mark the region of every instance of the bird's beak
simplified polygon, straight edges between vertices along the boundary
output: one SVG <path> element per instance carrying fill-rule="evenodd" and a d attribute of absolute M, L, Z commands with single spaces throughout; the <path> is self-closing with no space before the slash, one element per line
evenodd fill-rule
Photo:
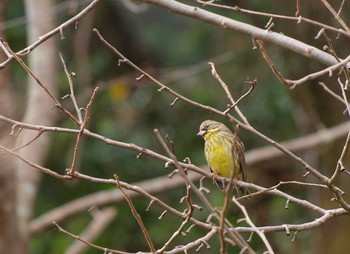
<path fill-rule="evenodd" d="M 206 132 L 207 131 L 201 130 L 197 133 L 197 136 L 203 136 Z"/>

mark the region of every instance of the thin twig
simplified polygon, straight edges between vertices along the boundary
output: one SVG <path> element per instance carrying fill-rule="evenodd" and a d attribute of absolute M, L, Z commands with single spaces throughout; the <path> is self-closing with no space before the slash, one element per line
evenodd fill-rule
<path fill-rule="evenodd" d="M 271 17 L 277 19 L 287 20 L 294 21 L 298 23 L 304 22 L 321 28 L 326 30 L 331 31 L 337 34 L 342 34 L 343 36 L 350 37 L 350 34 L 345 31 L 346 30 L 336 28 L 332 26 L 323 23 L 310 19 L 300 16 L 300 12 L 298 16 L 289 16 L 271 13 L 260 12 L 252 10 L 245 9 L 237 6 L 231 6 L 215 3 L 212 1 L 195 0 L 196 2 L 201 3 L 204 5 L 214 6 L 220 8 L 234 11 L 245 14 L 258 16 Z"/>
<path fill-rule="evenodd" d="M 295 16 L 298 17 L 300 16 L 300 0 L 296 0 L 296 11 Z"/>
<path fill-rule="evenodd" d="M 132 253 L 120 251 L 111 249 L 94 244 L 91 243 L 83 239 L 76 235 L 75 235 L 64 229 L 60 226 L 55 221 L 51 222 L 56 226 L 59 231 L 73 238 L 82 242 L 88 246 L 89 246 L 95 249 L 103 251 L 106 253 L 124 254 L 130 254 Z"/>
<path fill-rule="evenodd" d="M 220 253 L 223 254 L 227 253 L 227 250 L 225 238 L 225 223 L 228 210 L 230 202 L 231 193 L 233 184 L 234 176 L 234 172 L 233 172 L 230 178 L 230 180 L 228 184 L 225 189 L 225 197 L 223 206 L 221 210 L 220 219 L 219 233 L 220 241 Z"/>
<path fill-rule="evenodd" d="M 344 145 L 340 156 L 338 160 L 336 168 L 332 176 L 328 182 L 332 184 L 341 171 L 344 171 L 343 160 L 346 155 L 350 145 L 350 131 L 349 131 Z M 344 101 L 346 105 L 348 115 L 350 118 L 350 107 L 345 90 L 345 86 L 338 78 L 338 83 L 339 83 L 343 98 Z"/>
<path fill-rule="evenodd" d="M 344 100 L 346 106 L 346 110 L 349 118 L 350 118 L 350 105 L 348 101 L 346 90 L 347 84 L 349 81 L 350 80 L 346 80 L 345 84 L 342 84 L 342 83 L 340 79 L 340 78 L 337 79 L 338 83 L 340 86 L 343 100 Z"/>
<path fill-rule="evenodd" d="M 64 109 L 60 103 L 53 95 L 48 89 L 32 72 L 22 59 L 19 57 L 14 53 L 6 42 L 3 42 L 3 43 L 6 48 L 17 61 L 26 71 L 37 83 L 46 93 L 51 99 L 53 101 L 54 105 L 54 107 L 58 108 L 61 112 L 65 113 L 77 126 L 79 126 L 79 122 L 68 110 Z"/>
<path fill-rule="evenodd" d="M 183 231 L 183 230 L 188 223 L 189 223 L 191 218 L 192 218 L 194 210 L 194 206 L 192 205 L 191 196 L 191 189 L 190 185 L 187 185 L 187 193 L 185 197 L 188 208 L 186 215 L 185 213 L 184 216 L 185 220 L 181 223 L 180 227 L 176 230 L 166 243 L 165 243 L 161 249 L 156 252 L 162 254 L 169 246 Z"/>
<path fill-rule="evenodd" d="M 76 23 L 92 10 L 101 0 L 93 0 L 88 6 L 83 9 L 77 14 L 76 15 L 52 30 L 43 35 L 40 36 L 35 42 L 23 49 L 17 52 L 16 54 L 21 56 L 29 54 L 31 52 L 37 47 L 43 43 L 50 38 L 59 33 L 63 34 L 62 33 L 63 30 L 72 25 L 76 25 Z M 9 62 L 13 60 L 14 56 L 13 55 L 4 61 L 0 64 L 0 69 L 4 68 Z"/>
<path fill-rule="evenodd" d="M 178 93 L 161 82 L 155 78 L 151 75 L 140 68 L 126 57 L 113 46 L 108 42 L 103 37 L 95 27 L 93 30 L 97 35 L 101 41 L 103 43 L 119 57 L 121 58 L 121 62 L 126 64 L 129 65 L 129 66 L 142 74 L 161 88 L 158 89 L 158 92 L 166 92 L 181 100 L 194 106 L 199 107 L 205 110 L 222 115 L 225 115 L 220 111 L 214 108 L 194 101 Z"/>
<path fill-rule="evenodd" d="M 224 90 L 232 105 L 236 103 L 235 102 L 231 93 L 227 85 L 226 84 L 218 74 L 216 70 L 215 66 L 213 62 L 208 62 L 208 63 L 211 67 L 211 72 L 214 78 L 217 79 Z"/>
<path fill-rule="evenodd" d="M 77 136 L 76 143 L 74 149 L 73 157 L 70 169 L 68 173 L 67 174 L 72 176 L 73 177 L 74 177 L 76 170 L 76 166 L 78 155 L 79 146 L 81 141 L 81 139 L 84 133 L 85 128 L 90 117 L 90 113 L 91 107 L 99 87 L 96 87 L 93 92 L 89 101 L 86 107 L 85 112 L 84 119 L 80 126 L 80 128 L 79 132 Z"/>
<path fill-rule="evenodd" d="M 345 0 L 343 0 L 341 4 L 337 13 L 339 16 L 341 12 L 345 2 Z"/>
<path fill-rule="evenodd" d="M 292 86 L 289 88 L 293 89 L 297 86 L 304 83 L 304 82 L 312 80 L 327 74 L 330 76 L 332 76 L 334 71 L 338 70 L 339 68 L 346 67 L 347 65 L 350 61 L 350 54 L 348 57 L 341 61 L 336 64 L 335 64 L 320 71 L 315 72 L 308 75 L 298 80 L 287 80 L 287 83 Z"/>
<path fill-rule="evenodd" d="M 319 85 L 328 93 L 333 97 L 344 104 L 346 104 L 346 103 L 343 98 L 334 92 L 326 86 L 324 82 L 318 82 Z"/>
<path fill-rule="evenodd" d="M 24 162 L 30 166 L 39 170 L 44 173 L 52 176 L 59 179 L 66 180 L 72 180 L 72 178 L 71 176 L 63 175 L 57 173 L 49 169 L 39 165 L 23 157 L 19 154 L 18 153 L 7 148 L 1 145 L 0 146 L 0 150 L 2 150 L 15 157 Z"/>
<path fill-rule="evenodd" d="M 341 59 L 337 54 L 334 48 L 331 38 L 330 39 L 326 32 L 324 32 L 322 33 L 326 40 L 328 45 L 328 48 L 327 46 L 323 47 L 326 48 L 325 51 L 334 56 L 337 61 L 340 62 L 341 62 Z M 350 76 L 347 64 L 346 66 L 342 66 L 341 69 L 345 76 L 347 80 L 350 80 Z M 346 84 L 346 88 L 347 90 L 347 86 Z"/>
<path fill-rule="evenodd" d="M 13 151 L 17 151 L 23 149 L 25 147 L 29 146 L 31 144 L 41 136 L 44 132 L 44 130 L 38 130 L 38 132 L 36 136 L 35 136 L 30 140 L 26 143 L 18 147 L 11 149 Z"/>
<path fill-rule="evenodd" d="M 67 67 L 63 58 L 62 53 L 59 53 L 60 58 L 62 62 L 64 69 L 66 75 L 69 83 L 70 93 L 69 95 L 72 101 L 78 117 L 79 122 L 81 125 L 83 120 L 82 118 L 81 111 L 78 106 L 75 96 L 73 84 L 73 82 L 72 78 L 73 78 L 75 74 L 73 73 L 69 73 Z"/>
<path fill-rule="evenodd" d="M 167 145 L 157 129 L 153 129 L 156 136 L 161 144 L 163 148 L 174 163 L 174 164 L 178 170 L 179 174 L 185 181 L 186 185 L 189 185 L 196 194 L 206 206 L 209 211 L 214 214 L 215 210 L 210 203 L 203 193 L 199 191 L 195 184 L 188 178 L 186 173 L 180 162 L 178 161 L 176 156 L 172 152 L 171 150 Z"/>
<path fill-rule="evenodd" d="M 243 213 L 246 221 L 254 231 L 254 232 L 258 234 L 261 239 L 264 243 L 267 249 L 269 254 L 274 254 L 274 252 L 272 248 L 263 231 L 259 230 L 256 226 L 252 221 L 245 207 L 239 203 L 235 197 L 233 197 L 232 200 L 240 209 Z"/>
<path fill-rule="evenodd" d="M 322 34 L 325 39 L 326 39 L 328 45 L 328 49 L 325 45 L 323 49 L 330 54 L 334 56 L 337 61 L 340 62 L 341 60 L 336 53 L 332 42 L 331 40 L 325 31 L 323 31 Z"/>
<path fill-rule="evenodd" d="M 108 207 L 110 208 L 104 208 L 100 210 L 96 209 L 89 213 L 92 215 L 92 220 L 89 224 L 80 235 L 80 238 L 84 239 L 85 241 L 90 242 L 94 239 L 101 234 L 115 217 L 116 216 L 116 212 L 115 208 Z M 80 241 L 74 241 L 65 252 L 64 254 L 80 254 L 84 252 L 89 246 L 85 244 Z"/>
<path fill-rule="evenodd" d="M 240 101 L 244 99 L 246 97 L 253 91 L 256 86 L 257 82 L 257 79 L 255 79 L 251 81 L 246 81 L 246 84 L 250 84 L 250 86 L 249 90 L 240 97 L 235 103 L 235 104 L 229 106 L 224 112 L 224 114 L 228 114 L 231 110 L 233 108 L 240 103 Z M 249 125 L 248 120 L 246 124 L 248 123 Z M 245 118 L 246 120 L 246 117 Z"/>
<path fill-rule="evenodd" d="M 343 160 L 345 157 L 349 148 L 350 142 L 350 130 L 349 132 L 344 145 L 340 156 L 337 163 L 336 168 L 332 176 L 329 181 L 329 183 L 333 184 L 336 178 L 340 173 L 340 172 L 344 171 Z"/>
<path fill-rule="evenodd" d="M 247 119 L 243 114 L 239 108 L 238 105 L 238 100 L 236 103 L 227 85 L 222 79 L 216 71 L 214 63 L 210 62 L 208 63 L 211 67 L 211 72 L 214 78 L 217 79 L 224 90 L 231 104 L 228 107 L 224 112 L 227 114 L 233 107 L 237 113 L 246 125 L 250 126 L 250 125 Z M 242 98 L 241 96 L 240 101 Z M 245 97 L 244 95 L 243 99 Z"/>
<path fill-rule="evenodd" d="M 349 35 L 350 33 L 350 29 L 346 24 L 344 21 L 339 15 L 333 8 L 326 0 L 321 0 L 322 2 L 332 14 L 337 20 L 346 31 Z"/>
<path fill-rule="evenodd" d="M 142 231 L 150 249 L 152 253 L 156 253 L 156 251 L 154 245 L 150 236 L 148 233 L 148 232 L 144 225 L 141 217 L 138 213 L 131 199 L 127 193 L 125 192 L 120 183 L 118 175 L 114 174 L 114 177 L 116 181 L 116 183 L 119 189 L 123 194 L 129 206 L 134 217 L 137 221 Z"/>
<path fill-rule="evenodd" d="M 268 188 L 263 187 L 254 185 L 250 184 L 252 183 L 248 183 L 245 185 L 250 187 L 248 188 L 254 189 L 257 191 L 252 193 L 251 193 L 243 197 L 240 197 L 236 199 L 239 200 L 245 198 L 252 197 L 263 194 L 263 193 L 271 195 L 277 195 L 289 201 L 299 205 L 314 212 L 316 212 L 322 215 L 326 213 L 326 210 L 306 200 L 299 199 L 293 196 L 287 194 L 277 189 L 280 186 L 290 184 L 297 184 L 303 186 L 317 187 L 324 188 L 328 188 L 328 186 L 326 185 L 321 185 L 308 183 L 304 183 L 295 181 L 288 181 L 286 182 L 281 182 L 275 185 Z M 244 187 L 245 183 L 243 186 Z"/>
<path fill-rule="evenodd" d="M 256 42 L 258 43 L 260 51 L 262 54 L 264 58 L 268 64 L 273 73 L 275 74 L 282 83 L 288 86 L 290 86 L 286 79 L 284 77 L 281 72 L 279 72 L 275 66 L 265 50 L 264 45 L 264 44 L 263 40 L 259 39 L 257 39 Z"/>
<path fill-rule="evenodd" d="M 195 240 L 185 245 L 175 247 L 174 249 L 168 252 L 167 253 L 167 254 L 171 254 L 180 253 L 180 254 L 187 253 L 187 250 L 199 246 L 195 251 L 198 252 L 200 248 L 204 245 L 205 245 L 208 250 L 210 247 L 209 243 L 208 242 L 217 232 L 217 228 L 213 227 L 206 235 Z"/>

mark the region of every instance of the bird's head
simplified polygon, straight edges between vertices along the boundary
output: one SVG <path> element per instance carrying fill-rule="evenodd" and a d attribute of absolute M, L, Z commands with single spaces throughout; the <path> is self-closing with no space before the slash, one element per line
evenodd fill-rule
<path fill-rule="evenodd" d="M 231 131 L 223 124 L 219 122 L 211 120 L 206 120 L 200 124 L 199 133 L 198 131 L 197 135 L 202 136 L 205 140 L 209 138 L 212 134 L 217 133 L 221 131 L 229 133 L 231 133 Z"/>

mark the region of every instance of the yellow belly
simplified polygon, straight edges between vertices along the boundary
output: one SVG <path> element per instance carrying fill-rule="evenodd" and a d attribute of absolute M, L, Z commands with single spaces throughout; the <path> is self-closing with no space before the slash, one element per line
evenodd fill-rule
<path fill-rule="evenodd" d="M 211 146 L 209 151 L 207 146 L 206 148 L 205 155 L 208 163 L 212 171 L 216 174 L 225 177 L 229 178 L 233 175 L 232 174 L 234 168 L 231 145 L 227 144 L 222 144 L 219 146 L 213 147 Z"/>

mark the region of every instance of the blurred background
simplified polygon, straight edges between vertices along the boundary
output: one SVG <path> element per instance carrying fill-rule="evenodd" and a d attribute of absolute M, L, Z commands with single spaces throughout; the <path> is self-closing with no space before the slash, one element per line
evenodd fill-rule
<path fill-rule="evenodd" d="M 118 59 L 98 38 L 91 30 L 96 27 L 107 41 L 140 67 L 174 90 L 195 101 L 223 110 L 229 101 L 219 83 L 212 77 L 208 61 L 213 62 L 219 74 L 228 85 L 236 100 L 250 88 L 244 83 L 257 77 L 258 83 L 254 91 L 240 103 L 240 108 L 255 128 L 276 141 L 290 140 L 346 121 L 347 117 L 343 115 L 344 106 L 325 92 L 317 83 L 321 80 L 312 81 L 293 90 L 285 86 L 273 75 L 258 49 L 254 49 L 252 38 L 169 12 L 163 9 L 137 2 L 126 0 L 108 0 L 101 2 L 79 21 L 77 28 L 71 26 L 64 30 L 64 40 L 59 34 L 55 36 L 58 99 L 69 93 L 69 85 L 58 54 L 61 52 L 69 70 L 77 75 L 74 79 L 75 93 L 79 106 L 85 107 L 94 88 L 98 85 L 100 89 L 93 104 L 88 129 L 111 139 L 134 144 L 165 154 L 153 132 L 153 128 L 158 128 L 163 136 L 167 134 L 173 140 L 176 154 L 180 160 L 189 157 L 193 163 L 199 166 L 205 165 L 202 139 L 196 135 L 200 123 L 206 119 L 215 119 L 229 124 L 227 120 L 181 101 L 170 107 L 174 97 L 164 92 L 159 93 L 157 86 L 145 78 L 140 81 L 135 80 L 141 75 L 124 64 L 118 65 Z M 169 174 L 173 168 L 165 169 L 163 163 L 147 156 L 137 159 L 137 153 L 105 144 L 90 138 L 83 138 L 77 166 L 82 173 L 103 178 L 112 178 L 116 172 L 123 181 L 133 183 Z M 331 253 L 342 253 L 350 247 L 348 241 L 344 240 L 349 233 L 350 225 L 348 218 L 340 217 L 317 229 L 298 233 L 294 241 L 284 233 L 271 233 L 266 235 L 277 253 Z M 91 183 L 84 181 L 65 182 L 43 174 L 35 203 L 33 218 L 70 201 L 98 191 L 117 188 L 112 185 Z M 147 244 L 125 201 L 109 205 L 117 210 L 117 217 L 93 243 L 106 247 L 133 252 L 148 249 Z M 285 210 L 285 200 L 269 196 L 263 196 L 243 202 L 257 226 L 300 223 L 312 220 L 318 215 L 292 204 Z M 303 168 L 287 157 L 282 156 L 276 159 L 263 161 L 255 165 L 249 165 L 249 181 L 265 187 L 270 187 L 282 181 L 305 181 Z M 1 35 L 15 52 L 27 46 L 26 31 L 27 22 L 24 3 L 20 0 L 5 0 L 1 5 L 2 19 L 0 25 Z M 19 120 L 23 117 L 26 107 L 28 75 L 17 62 L 13 61 L 0 72 L 5 73 L 9 86 L 1 85 L 5 96 L 15 102 L 15 106 L 3 107 L 1 113 Z M 323 68 L 321 64 L 272 45 L 265 44 L 269 55 L 278 69 L 286 78 L 296 79 Z M 145 212 L 149 202 L 143 198 L 135 198 L 134 202 L 156 246 L 162 246 L 181 223 L 180 219 L 167 215 L 162 221 L 157 219 L 163 210 L 153 205 L 150 212 Z M 71 165 L 76 137 L 68 134 L 54 133 L 45 164 L 49 168 L 61 173 Z M 326 146 L 321 146 L 297 154 L 328 177 L 332 174 L 344 143 L 344 138 Z M 30 238 L 30 253 L 63 253 L 74 240 L 53 227 Z M 320 29 L 305 23 L 297 24 L 293 21 L 274 20 L 273 31 L 279 32 L 320 48 L 326 44 L 324 38 L 314 39 Z M 296 4 L 292 1 L 220 1 L 225 4 L 258 11 L 294 16 Z M 326 208 L 335 206 L 328 192 L 296 185 L 281 188 L 286 192 L 299 198 L 306 199 Z M 57 24 L 61 24 L 84 8 L 90 2 L 85 0 L 70 1 L 56 1 L 51 9 Z M 301 15 L 330 25 L 339 26 L 325 7 L 316 0 L 301 3 Z M 270 18 L 205 7 L 209 10 L 264 29 Z M 73 234 L 79 234 L 91 220 L 91 212 L 87 211 L 60 224 Z M 245 145 L 247 151 L 269 145 L 264 141 L 244 130 L 239 130 L 238 134 Z M 186 187 L 182 186 L 172 190 L 156 194 L 160 199 L 177 207 L 180 199 L 186 192 Z M 329 33 L 339 57 L 346 57 L 349 53 L 347 38 Z M 224 195 L 208 180 L 205 186 L 213 191 L 208 197 L 214 206 L 222 206 Z M 174 245 L 183 244 L 204 235 L 201 230 L 195 228 L 184 238 L 180 238 Z M 74 128 L 71 121 L 63 114 L 58 114 L 55 126 Z M 241 215 L 237 207 L 230 207 L 229 218 L 234 224 Z M 214 238 L 208 251 L 203 247 L 199 253 L 213 253 L 219 246 L 218 238 Z M 335 78 L 326 78 L 321 79 L 336 92 L 340 92 Z M 252 246 L 260 252 L 264 250 L 263 244 L 254 236 Z M 337 184 L 346 191 L 349 179 L 345 175 Z M 72 103 L 68 98 L 61 100 L 63 106 L 73 111 Z M 350 11 L 349 3 L 343 5 L 343 13 Z M 84 253 L 101 253 L 96 250 L 90 249 Z M 308 181 L 317 183 L 309 176 Z M 243 234 L 247 240 L 250 234 Z"/>

